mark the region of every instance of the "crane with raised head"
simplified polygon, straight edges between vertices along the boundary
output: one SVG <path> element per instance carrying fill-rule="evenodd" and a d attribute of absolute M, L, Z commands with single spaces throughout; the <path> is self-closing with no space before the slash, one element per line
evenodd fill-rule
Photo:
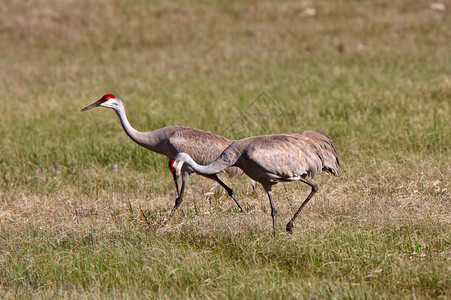
<path fill-rule="evenodd" d="M 235 141 L 229 146 L 211 163 L 207 165 L 198 164 L 188 153 L 178 153 L 175 157 L 172 166 L 178 175 L 183 169 L 186 163 L 199 174 L 212 175 L 232 166 L 239 167 L 249 177 L 262 185 L 268 196 L 270 201 L 274 235 L 276 235 L 277 210 L 271 196 L 272 186 L 280 182 L 300 181 L 310 186 L 312 190 L 286 226 L 287 232 L 292 233 L 295 220 L 303 208 L 318 190 L 318 186 L 314 183 L 306 180 L 307 175 L 313 179 L 315 175 L 324 171 L 333 175 L 338 175 L 339 163 L 338 154 L 329 137 L 321 132 L 308 129 L 298 133 L 285 134 L 287 133 L 250 137 Z"/>
<path fill-rule="evenodd" d="M 123 102 L 112 94 L 106 94 L 100 99 L 82 109 L 83 112 L 93 108 L 100 107 L 110 108 L 114 110 L 118 116 L 125 132 L 133 141 L 143 147 L 171 158 L 180 152 L 185 152 L 198 161 L 203 164 L 210 164 L 226 148 L 233 142 L 215 133 L 189 127 L 179 126 L 170 126 L 147 132 L 141 132 L 132 127 L 127 118 Z M 165 222 L 166 223 L 170 220 L 173 214 L 182 203 L 185 183 L 190 174 L 194 172 L 191 168 L 184 168 L 179 172 L 182 179 L 182 186 L 180 190 L 176 174 L 172 171 L 177 191 L 177 198 L 174 206 Z M 235 196 L 233 190 L 220 180 L 217 174 L 200 174 L 217 182 L 224 188 L 243 213 L 244 210 Z M 242 175 L 242 171 L 234 166 L 223 170 L 228 173 L 230 177 Z"/>

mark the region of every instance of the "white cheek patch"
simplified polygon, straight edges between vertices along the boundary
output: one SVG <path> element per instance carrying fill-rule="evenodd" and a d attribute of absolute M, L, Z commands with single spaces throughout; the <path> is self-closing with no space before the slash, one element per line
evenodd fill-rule
<path fill-rule="evenodd" d="M 173 166 L 175 170 L 175 172 L 177 176 L 181 176 L 181 170 L 184 163 L 184 162 L 179 160 L 175 160 L 175 163 L 174 161 Z"/>
<path fill-rule="evenodd" d="M 108 99 L 108 100 L 103 102 L 102 105 L 109 107 L 111 107 L 117 105 L 117 103 L 116 99 L 112 98 Z"/>

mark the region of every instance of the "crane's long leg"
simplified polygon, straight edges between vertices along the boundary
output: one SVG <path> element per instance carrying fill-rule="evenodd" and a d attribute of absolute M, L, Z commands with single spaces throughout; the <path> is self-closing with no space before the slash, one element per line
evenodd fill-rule
<path fill-rule="evenodd" d="M 270 186 L 263 186 L 268 195 L 271 207 L 271 214 L 273 221 L 273 232 L 275 237 L 277 232 L 276 230 L 277 214 L 277 210 L 274 204 L 271 193 L 272 189 L 272 187 Z"/>
<path fill-rule="evenodd" d="M 242 212 L 246 213 L 246 211 L 244 210 L 239 202 L 235 196 L 234 191 L 229 187 L 222 181 L 221 181 L 217 175 L 218 174 L 214 174 L 208 177 L 216 181 L 226 190 L 228 194 L 235 202 Z"/>
<path fill-rule="evenodd" d="M 183 201 L 183 197 L 185 186 L 186 181 L 189 175 L 186 173 L 185 172 L 182 176 L 183 180 L 182 179 L 182 184 L 179 195 L 178 196 L 175 201 L 175 204 L 163 225 L 164 226 L 170 221 L 173 216 L 174 212 L 176 211 Z"/>
<path fill-rule="evenodd" d="M 183 196 L 185 187 L 185 183 L 189 177 L 189 173 L 185 171 L 182 174 L 182 185 L 180 190 L 179 192 L 178 179 L 176 173 L 171 170 L 176 188 L 178 197 L 175 201 L 175 204 L 163 225 L 164 226 L 172 219 L 173 215 L 183 201 Z M 234 194 L 234 191 L 223 182 L 221 181 L 217 175 L 218 174 L 214 174 L 212 175 L 203 175 L 206 177 L 216 181 L 225 189 L 229 195 L 233 199 L 240 209 L 242 212 L 246 213 L 236 198 Z M 171 165 L 169 165 L 170 170 L 171 169 Z"/>
<path fill-rule="evenodd" d="M 297 212 L 294 215 L 286 226 L 286 230 L 290 233 L 292 233 L 294 225 L 293 224 L 296 218 L 303 208 L 307 203 L 313 196 L 318 190 L 318 186 L 317 185 L 306 180 L 301 178 L 300 181 L 301 181 L 307 184 L 312 187 L 312 191 L 310 193 L 301 205 Z"/>

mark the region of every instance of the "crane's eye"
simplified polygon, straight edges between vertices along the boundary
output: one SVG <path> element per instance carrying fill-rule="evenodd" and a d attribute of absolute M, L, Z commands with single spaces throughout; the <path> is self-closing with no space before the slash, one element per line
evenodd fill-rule
<path fill-rule="evenodd" d="M 107 94 L 102 97 L 102 102 L 105 102 L 109 100 L 110 99 L 112 99 L 117 98 L 112 94 Z"/>

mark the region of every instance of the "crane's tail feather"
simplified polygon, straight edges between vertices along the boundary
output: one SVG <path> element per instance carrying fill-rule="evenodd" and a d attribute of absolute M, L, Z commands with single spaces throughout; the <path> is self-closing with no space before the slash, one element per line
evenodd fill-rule
<path fill-rule="evenodd" d="M 313 152 L 318 156 L 321 161 L 322 168 L 321 169 L 326 172 L 336 176 L 339 174 L 339 165 L 338 153 L 333 145 L 330 137 L 322 132 L 308 129 L 301 132 L 301 135 L 307 136 L 312 139 L 315 143 L 310 144 L 313 148 Z"/>

